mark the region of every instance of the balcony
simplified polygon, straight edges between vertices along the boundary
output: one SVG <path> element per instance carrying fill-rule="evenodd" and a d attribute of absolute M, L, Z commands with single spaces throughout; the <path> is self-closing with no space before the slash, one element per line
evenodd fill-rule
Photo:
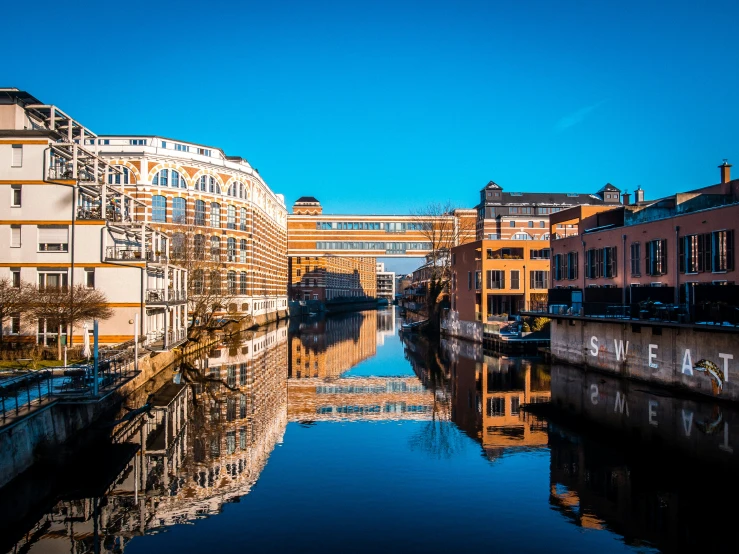
<path fill-rule="evenodd" d="M 166 333 L 159 331 L 147 333 L 145 345 L 148 349 L 157 352 L 162 352 L 167 351 L 180 345 L 187 340 L 187 329 L 183 327 L 176 329 L 169 329 Z"/>
<path fill-rule="evenodd" d="M 169 289 L 165 298 L 165 289 L 146 289 L 145 300 L 147 304 L 154 305 L 160 304 L 161 305 L 182 303 L 187 301 L 187 294 L 185 290 Z"/>
<path fill-rule="evenodd" d="M 106 248 L 105 257 L 106 260 L 124 261 L 141 261 L 141 250 L 140 246 L 132 246 L 121 247 L 113 246 L 109 246 Z"/>
<path fill-rule="evenodd" d="M 168 262 L 168 258 L 165 254 L 161 252 L 147 251 L 146 254 L 146 261 L 153 264 L 157 264 L 166 265 Z"/>

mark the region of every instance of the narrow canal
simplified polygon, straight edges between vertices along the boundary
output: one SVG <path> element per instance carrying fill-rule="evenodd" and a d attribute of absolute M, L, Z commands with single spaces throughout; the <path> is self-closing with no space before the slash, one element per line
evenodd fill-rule
<path fill-rule="evenodd" d="M 167 374 L 130 405 L 150 404 L 149 413 L 123 412 L 110 441 L 83 452 L 62 467 L 44 466 L 0 491 L 2 522 L 0 552 L 119 552 L 134 553 L 398 551 L 419 552 L 489 551 L 510 552 L 736 551 L 739 546 L 731 505 L 738 483 L 739 415 L 735 409 L 561 366 L 550 367 L 537 359 L 489 356 L 470 343 L 446 340 L 434 346 L 421 337 L 400 335 L 400 320 L 393 309 L 349 314 L 328 319 L 269 328 L 223 344 L 198 359 L 184 360 L 182 372 Z"/>

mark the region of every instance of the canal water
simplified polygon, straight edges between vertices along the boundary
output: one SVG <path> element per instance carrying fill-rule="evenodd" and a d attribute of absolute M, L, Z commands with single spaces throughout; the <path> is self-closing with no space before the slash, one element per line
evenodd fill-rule
<path fill-rule="evenodd" d="M 726 405 L 675 396 L 660 390 L 562 366 L 549 367 L 538 359 L 494 356 L 469 343 L 446 339 L 435 345 L 420 336 L 402 336 L 395 310 L 348 314 L 323 320 L 293 322 L 229 340 L 200 357 L 184 360 L 179 372 L 166 374 L 131 402 L 131 409 L 148 402 L 149 411 L 124 410 L 111 426 L 113 438 L 84 451 L 62 466 L 45 465 L 0 491 L 2 516 L 0 551 L 40 553 L 61 552 L 191 553 L 208 552 L 435 552 L 474 551 L 569 552 L 738 551 L 733 504 L 737 489 L 738 413 Z"/>

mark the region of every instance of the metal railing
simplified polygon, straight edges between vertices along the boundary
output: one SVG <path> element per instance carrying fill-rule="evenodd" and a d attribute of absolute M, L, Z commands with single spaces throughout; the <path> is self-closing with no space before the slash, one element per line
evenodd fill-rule
<path fill-rule="evenodd" d="M 161 303 L 165 302 L 165 293 L 164 289 L 146 289 L 146 303 Z"/>
<path fill-rule="evenodd" d="M 107 246 L 105 255 L 106 259 L 119 260 L 130 260 L 132 261 L 141 259 L 141 249 L 137 246 L 117 247 L 119 246 Z"/>
<path fill-rule="evenodd" d="M 146 260 L 151 263 L 166 264 L 168 261 L 166 254 L 152 251 L 146 251 Z"/>
<path fill-rule="evenodd" d="M 0 382 L 0 410 L 3 424 L 10 417 L 20 415 L 21 409 L 31 410 L 35 402 L 38 407 L 42 404 L 44 400 L 52 395 L 52 371 L 40 370 L 9 378 Z"/>

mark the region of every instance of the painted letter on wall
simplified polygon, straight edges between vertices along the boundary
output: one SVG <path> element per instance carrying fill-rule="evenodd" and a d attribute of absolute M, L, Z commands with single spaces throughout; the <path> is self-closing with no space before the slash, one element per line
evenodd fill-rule
<path fill-rule="evenodd" d="M 597 357 L 598 355 L 598 340 L 596 336 L 592 336 L 591 339 L 591 348 L 590 352 L 591 356 Z"/>
<path fill-rule="evenodd" d="M 691 357 L 690 349 L 685 349 L 682 367 L 682 373 L 684 374 L 693 375 L 693 371 Z"/>
<path fill-rule="evenodd" d="M 649 344 L 649 356 L 648 354 L 649 362 L 649 367 L 652 368 L 657 368 L 658 364 L 654 363 L 652 360 L 657 358 L 656 350 L 658 349 L 658 345 L 654 344 Z"/>

